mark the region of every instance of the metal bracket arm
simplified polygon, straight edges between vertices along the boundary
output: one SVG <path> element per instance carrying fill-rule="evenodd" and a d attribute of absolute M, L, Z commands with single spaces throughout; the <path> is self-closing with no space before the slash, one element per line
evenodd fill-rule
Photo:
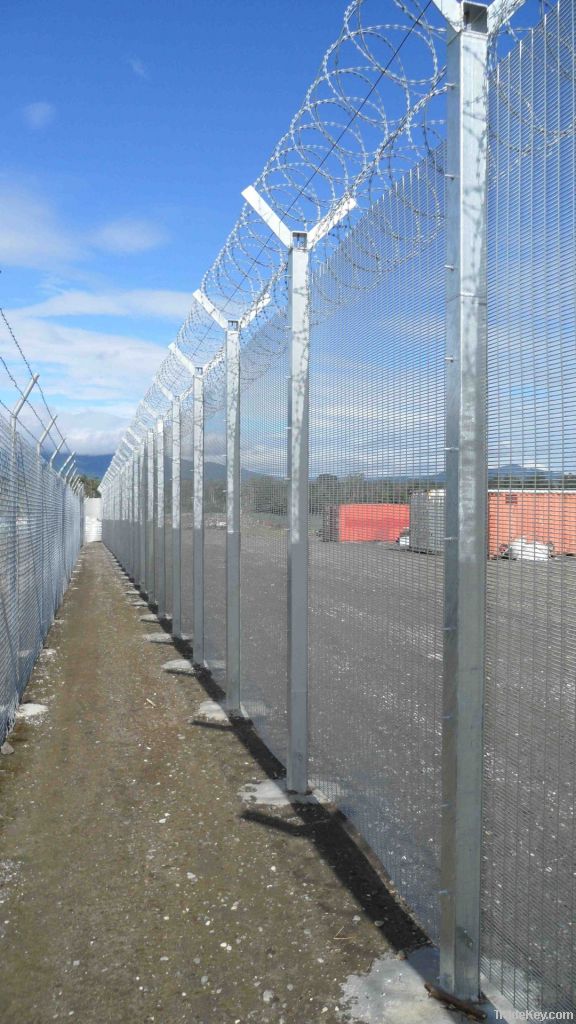
<path fill-rule="evenodd" d="M 259 194 L 253 186 L 250 186 L 243 191 L 242 195 L 279 239 L 288 249 L 292 249 L 294 232 L 287 227 Z M 313 227 L 303 234 L 307 234 L 307 245 L 309 250 L 352 210 L 357 204 L 353 197 L 346 195 Z"/>
<path fill-rule="evenodd" d="M 14 421 L 16 421 L 33 388 L 39 379 L 39 375 L 35 374 L 31 379 L 26 389 L 16 404 L 11 414 Z"/>
<path fill-rule="evenodd" d="M 199 288 L 193 292 L 193 297 L 198 303 L 213 320 L 219 326 L 223 329 L 226 329 L 228 323 L 227 319 L 201 290 Z"/>
<path fill-rule="evenodd" d="M 43 444 L 55 423 L 57 419 L 57 415 L 54 415 L 42 434 L 37 443 L 37 455 L 40 456 L 42 444 Z"/>
<path fill-rule="evenodd" d="M 60 468 L 58 472 L 61 477 L 64 474 L 71 462 L 74 458 L 76 453 L 72 452 L 65 461 Z"/>
<path fill-rule="evenodd" d="M 261 218 L 264 222 L 282 243 L 289 249 L 292 244 L 292 232 L 283 222 L 263 198 L 259 194 L 254 187 L 251 185 L 242 191 L 242 196 Z"/>
<path fill-rule="evenodd" d="M 174 342 L 168 346 L 168 350 L 179 360 L 181 364 L 189 373 L 193 378 L 196 376 L 197 370 L 196 366 L 180 349 Z"/>
<path fill-rule="evenodd" d="M 356 200 L 351 196 L 344 196 L 317 224 L 308 231 L 308 246 L 309 250 L 313 249 L 316 244 L 337 224 L 353 209 L 357 206 Z"/>
<path fill-rule="evenodd" d="M 54 460 L 64 443 L 64 436 L 59 443 L 57 447 L 56 446 L 50 457 L 50 466 L 53 466 L 54 462 Z"/>

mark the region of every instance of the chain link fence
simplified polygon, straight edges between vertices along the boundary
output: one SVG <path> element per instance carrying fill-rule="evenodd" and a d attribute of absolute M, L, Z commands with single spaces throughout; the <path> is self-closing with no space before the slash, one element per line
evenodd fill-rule
<path fill-rule="evenodd" d="M 360 42 L 372 91 L 355 136 L 363 157 L 355 192 L 365 209 L 333 206 L 331 219 L 312 228 L 278 200 L 286 229 L 257 196 L 251 200 L 276 240 L 263 252 L 253 234 L 244 251 L 258 251 L 258 270 L 219 302 L 234 251 L 245 243 L 252 220 L 244 213 L 149 394 L 134 451 L 120 454 L 104 483 L 104 540 L 150 598 L 158 598 L 155 577 L 166 572 L 166 608 L 182 609 L 174 633 L 192 639 L 195 661 L 210 669 L 224 690 L 230 712 L 247 716 L 287 770 L 288 787 L 321 789 L 355 824 L 440 952 L 440 979 L 448 989 L 468 999 L 490 985 L 524 1012 L 576 1010 L 574 815 L 576 748 L 576 561 L 576 295 L 576 208 L 573 185 L 576 162 L 575 12 L 570 0 L 535 8 L 540 19 L 531 30 L 497 33 L 520 3 L 495 4 L 494 18 L 479 5 L 454 5 L 470 17 L 461 34 L 472 74 L 461 80 L 449 54 L 426 79 L 410 79 L 406 104 L 426 113 L 417 130 L 387 120 L 380 150 L 365 139 L 382 117 L 373 70 L 394 77 L 377 50 L 383 26 L 363 35 L 353 20 L 365 4 L 350 4 L 338 53 Z M 178 461 L 163 464 L 173 487 L 158 534 L 149 530 L 158 484 L 158 436 L 168 437 L 167 390 L 182 422 Z M 417 8 L 410 31 L 435 54 L 460 44 L 457 33 L 448 46 L 440 22 L 423 21 L 421 5 L 401 4 L 404 13 Z M 133 460 L 141 465 L 138 510 L 127 533 L 117 531 Z M 331 182 L 351 181 L 351 126 L 337 149 L 341 179 L 331 166 Z M 130 561 L 131 531 L 144 538 L 141 567 Z M 269 164 L 258 186 L 271 203 L 276 197 Z M 239 640 L 231 587 L 239 555 Z M 240 332 L 239 387 L 235 393 L 232 339 Z M 329 58 L 324 83 L 344 80 Z M 459 105 L 457 93 L 475 83 L 476 93 Z"/>
<path fill-rule="evenodd" d="M 0 414 L 0 744 L 14 725 L 16 712 L 34 665 L 66 589 L 82 543 L 83 527 L 83 500 L 62 478 L 27 439 L 19 431 L 16 424 Z"/>

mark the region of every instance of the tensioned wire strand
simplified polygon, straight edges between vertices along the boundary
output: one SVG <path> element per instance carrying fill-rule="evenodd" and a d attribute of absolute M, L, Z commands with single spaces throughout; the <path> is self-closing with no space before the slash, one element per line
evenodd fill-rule
<path fill-rule="evenodd" d="M 5 313 L 4 309 L 0 307 L 0 316 L 18 352 L 30 375 L 30 380 L 35 376 L 30 363 Z M 12 384 L 21 397 L 24 398 L 24 392 L 13 375 L 4 357 L 0 353 L 0 361 L 6 372 Z M 49 424 L 54 416 L 49 407 L 42 387 L 38 378 L 35 385 L 40 394 L 47 413 L 49 417 Z M 48 424 L 43 421 L 33 404 L 27 398 L 27 405 L 30 410 L 44 431 Z M 58 425 L 54 423 L 51 428 L 56 430 L 60 438 L 64 443 L 65 450 L 70 454 L 71 450 L 66 439 Z M 3 407 L 12 415 L 12 411 L 4 402 L 0 400 Z"/>

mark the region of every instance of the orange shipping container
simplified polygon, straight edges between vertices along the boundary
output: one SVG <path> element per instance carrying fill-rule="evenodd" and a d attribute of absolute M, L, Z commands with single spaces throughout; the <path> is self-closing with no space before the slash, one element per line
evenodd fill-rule
<path fill-rule="evenodd" d="M 409 526 L 410 513 L 408 504 L 343 504 L 338 506 L 338 530 L 337 539 L 341 541 L 396 541 L 403 529 Z"/>
<path fill-rule="evenodd" d="M 553 555 L 565 554 L 576 555 L 576 492 L 547 490 L 495 490 L 488 493 L 488 515 L 489 557 L 496 557 L 513 541 L 522 538 L 530 542 L 536 541 L 553 544 Z"/>

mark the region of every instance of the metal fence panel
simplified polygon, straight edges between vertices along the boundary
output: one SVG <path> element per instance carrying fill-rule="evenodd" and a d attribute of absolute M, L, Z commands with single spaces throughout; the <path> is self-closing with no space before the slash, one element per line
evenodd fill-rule
<path fill-rule="evenodd" d="M 241 465 L 241 697 L 244 708 L 275 755 L 285 764 L 287 745 L 287 721 L 286 698 L 287 676 L 287 409 L 288 383 L 287 320 L 280 313 L 276 319 L 257 330 L 241 351 L 240 441 Z"/>
<path fill-rule="evenodd" d="M 204 658 L 214 677 L 219 683 L 225 686 L 226 658 L 226 424 L 225 397 L 225 365 L 223 361 L 206 374 L 204 381 L 204 564 Z"/>
<path fill-rule="evenodd" d="M 427 495 L 442 484 L 444 464 L 444 250 L 442 153 L 421 165 L 371 209 L 312 280 L 310 408 L 310 650 L 311 778 L 356 823 L 432 937 L 437 935 L 442 667 L 443 566 L 441 554 L 413 550 L 409 531 L 411 494 Z"/>
<path fill-rule="evenodd" d="M 487 666 L 485 728 L 483 967 L 490 979 L 521 1010 L 573 1010 L 576 1003 L 574 963 L 576 950 L 576 875 L 574 869 L 574 823 L 576 724 L 576 637 L 574 613 L 576 597 L 576 507 L 576 309 L 574 287 L 576 265 L 574 173 L 576 168 L 574 67 L 575 18 L 572 0 L 561 0 L 541 25 L 498 66 L 490 78 L 489 308 L 488 387 L 489 547 L 491 555 L 505 554 L 489 563 L 487 590 Z"/>
<path fill-rule="evenodd" d="M 18 701 L 16 678 L 18 655 L 17 649 L 18 641 L 17 596 L 15 575 L 16 525 L 14 512 L 16 504 L 16 487 L 11 429 L 0 415 L 0 470 L 1 474 L 0 501 L 0 585 L 1 600 L 0 637 L 0 736 L 3 740 L 6 730 L 12 722 Z"/>
<path fill-rule="evenodd" d="M 164 598 L 165 614 L 171 618 L 173 607 L 172 578 L 172 551 L 173 547 L 172 530 L 173 525 L 172 518 L 172 412 L 168 412 L 164 421 L 164 577 L 165 591 Z"/>
<path fill-rule="evenodd" d="M 40 500 L 39 461 L 34 450 L 18 436 L 17 441 L 17 489 L 18 493 L 17 526 L 17 606 L 19 626 L 19 689 L 21 693 L 29 676 L 42 643 L 40 623 L 41 611 L 41 569 L 39 560 L 41 555 L 40 530 Z"/>
<path fill-rule="evenodd" d="M 444 604 L 459 613 L 483 587 L 482 551 L 472 579 L 444 595 L 445 541 L 457 542 L 461 569 L 472 543 L 484 546 L 479 501 L 460 496 L 445 518 L 446 450 L 450 451 L 448 488 L 467 471 L 461 409 L 445 401 L 445 363 L 464 374 L 456 330 L 446 350 L 446 275 L 461 268 L 462 247 L 446 253 L 444 143 L 436 148 L 433 106 L 417 166 L 409 144 L 405 177 L 398 177 L 397 153 L 390 152 L 390 186 L 338 243 L 332 235 L 325 264 L 317 262 L 310 287 L 309 678 L 311 780 L 339 805 L 366 838 L 431 937 L 439 938 L 440 821 L 461 798 L 463 774 L 441 775 L 443 696 L 454 694 L 447 638 L 459 627 L 459 654 L 467 650 L 460 617 L 443 618 Z M 573 184 L 576 170 L 575 15 L 572 0 L 559 0 L 535 30 L 493 40 L 489 86 L 488 321 L 488 402 L 486 685 L 484 723 L 469 716 L 470 732 L 460 727 L 462 707 L 446 702 L 447 720 L 478 746 L 484 724 L 482 956 L 484 975 L 522 1011 L 573 1011 L 576 893 L 573 852 L 575 835 L 576 645 L 573 608 L 576 595 L 576 349 L 575 270 L 576 207 Z M 287 677 L 288 323 L 282 309 L 282 274 L 263 293 L 265 261 L 245 293 L 271 299 L 270 310 L 241 331 L 241 703 L 270 749 L 287 763 Z M 196 523 L 198 562 L 204 557 L 202 638 L 207 662 L 222 681 L 225 665 L 225 417 L 220 375 L 213 367 L 204 380 L 203 522 Z M 193 426 L 191 401 L 184 402 L 182 420 L 182 630 L 193 634 Z M 445 894 L 454 897 L 454 856 L 471 838 L 462 824 L 459 844 L 450 830 L 444 831 Z M 110 546 L 119 551 L 119 474 L 107 483 Z M 457 927 L 442 949 L 475 961 L 475 939 Z M 460 310 L 471 295 L 460 275 L 450 294 Z M 470 879 L 466 905 L 477 909 L 477 878 Z M 466 531 L 462 515 L 472 504 L 477 514 L 473 529 Z M 191 342 L 200 322 L 192 314 L 183 333 Z M 470 285 L 483 307 L 482 270 Z M 467 443 L 481 453 L 485 435 L 477 430 Z M 482 5 L 469 5 L 466 11 L 484 25 Z M 479 210 L 477 189 L 466 207 L 469 218 Z M 450 195 L 465 176 L 447 174 Z M 9 561 L 11 522 L 0 555 Z M 456 732 L 450 723 L 443 733 L 447 750 Z M 167 569 L 165 549 L 158 556 L 158 573 Z M 476 650 L 468 667 L 482 674 Z M 474 252 L 481 250 L 483 233 L 475 231 Z M 180 351 L 179 370 L 194 367 Z M 467 808 L 480 815 L 479 800 L 468 800 Z M 498 64 L 499 46 L 511 50 Z M 381 76 L 368 50 L 367 64 Z M 0 498 L 10 508 L 9 491 Z"/>
<path fill-rule="evenodd" d="M 193 605 L 193 570 L 194 564 L 193 549 L 193 408 L 191 400 L 185 400 L 182 405 L 181 416 L 181 586 L 181 598 L 182 632 L 185 637 L 193 637 L 194 610 Z"/>
<path fill-rule="evenodd" d="M 65 591 L 82 542 L 82 502 L 43 459 L 26 439 L 0 416 L 0 744 L 12 726 L 17 708 L 46 635 Z"/>
<path fill-rule="evenodd" d="M 163 421 L 159 420 L 154 433 L 154 443 L 155 447 L 154 460 L 154 477 L 155 483 L 154 496 L 154 599 L 158 606 L 158 613 L 162 618 L 165 613 L 165 554 L 164 521 L 165 504 L 164 491 L 164 470 L 165 466 L 164 443 L 164 426 Z"/>

